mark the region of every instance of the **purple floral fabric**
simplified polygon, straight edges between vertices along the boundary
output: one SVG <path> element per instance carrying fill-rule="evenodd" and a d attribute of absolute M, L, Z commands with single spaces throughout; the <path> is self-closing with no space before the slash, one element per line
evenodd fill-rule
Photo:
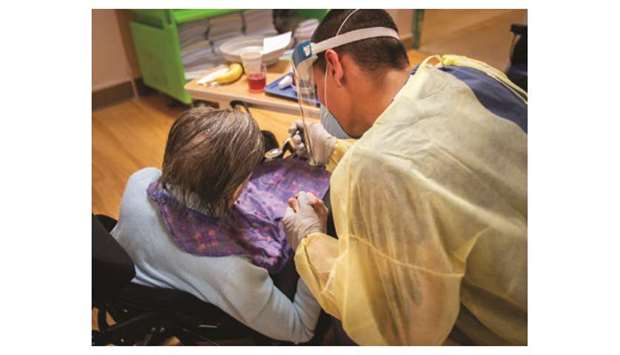
<path fill-rule="evenodd" d="M 232 209 L 230 221 L 212 217 L 184 206 L 164 189 L 159 181 L 153 182 L 148 188 L 148 196 L 158 207 L 166 227 L 176 246 L 189 253 L 202 256 L 223 256 L 238 255 L 248 257 L 253 264 L 264 268 L 273 273 L 279 272 L 291 258 L 292 251 L 288 244 L 281 221 L 286 209 L 288 199 L 301 190 L 311 192 L 320 197 L 324 196 L 329 186 L 329 173 L 322 168 L 309 166 L 306 161 L 295 159 L 279 159 L 263 163 L 255 169 L 251 178 Z"/>

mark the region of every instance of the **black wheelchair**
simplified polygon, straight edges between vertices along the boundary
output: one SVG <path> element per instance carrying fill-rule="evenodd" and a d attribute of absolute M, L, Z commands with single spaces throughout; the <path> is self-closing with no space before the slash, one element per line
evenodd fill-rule
<path fill-rule="evenodd" d="M 233 318 L 214 305 L 205 302 L 188 293 L 177 290 L 142 286 L 131 282 L 135 274 L 134 265 L 127 253 L 109 233 L 116 221 L 106 216 L 92 215 L 92 296 L 93 308 L 97 310 L 96 324 L 98 329 L 92 331 L 92 345 L 161 345 L 174 336 L 184 345 L 289 345 L 289 343 L 271 339 L 251 329 Z M 308 344 L 313 344 L 321 340 L 316 337 Z M 114 325 L 108 322 L 108 314 L 114 321 Z"/>

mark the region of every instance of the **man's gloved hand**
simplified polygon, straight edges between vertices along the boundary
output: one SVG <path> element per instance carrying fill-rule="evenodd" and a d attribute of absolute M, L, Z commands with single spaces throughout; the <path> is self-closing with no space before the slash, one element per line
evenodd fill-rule
<path fill-rule="evenodd" d="M 328 210 L 322 201 L 312 194 L 301 191 L 297 196 L 289 199 L 289 205 L 282 221 L 287 238 L 291 248 L 295 251 L 303 238 L 312 233 L 317 232 L 325 233 L 327 220 Z"/>
<path fill-rule="evenodd" d="M 289 129 L 289 133 L 292 137 L 291 144 L 297 155 L 308 158 L 310 158 L 312 165 L 326 165 L 332 153 L 336 142 L 336 138 L 328 133 L 319 122 L 313 122 L 308 124 L 308 131 L 307 135 L 310 141 L 310 147 L 312 151 L 312 157 L 308 157 L 308 151 L 306 145 L 302 140 L 304 126 L 302 121 L 298 120 L 293 123 Z"/>

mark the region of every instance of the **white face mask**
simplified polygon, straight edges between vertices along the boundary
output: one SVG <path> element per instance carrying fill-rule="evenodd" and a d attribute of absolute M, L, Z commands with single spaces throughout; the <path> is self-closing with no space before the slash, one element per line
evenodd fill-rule
<path fill-rule="evenodd" d="M 327 107 L 321 104 L 320 107 L 320 121 L 323 126 L 326 130 L 329 133 L 335 137 L 341 139 L 349 139 L 351 138 L 342 128 L 336 119 L 327 108 Z"/>

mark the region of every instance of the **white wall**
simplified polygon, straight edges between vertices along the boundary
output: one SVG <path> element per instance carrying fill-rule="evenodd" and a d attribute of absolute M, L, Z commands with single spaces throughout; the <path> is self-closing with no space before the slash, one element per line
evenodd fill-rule
<path fill-rule="evenodd" d="M 96 9 L 92 11 L 92 90 L 95 91 L 129 81 L 139 75 L 130 61 L 123 39 L 123 35 L 121 32 L 119 18 L 116 10 L 102 10 Z"/>

